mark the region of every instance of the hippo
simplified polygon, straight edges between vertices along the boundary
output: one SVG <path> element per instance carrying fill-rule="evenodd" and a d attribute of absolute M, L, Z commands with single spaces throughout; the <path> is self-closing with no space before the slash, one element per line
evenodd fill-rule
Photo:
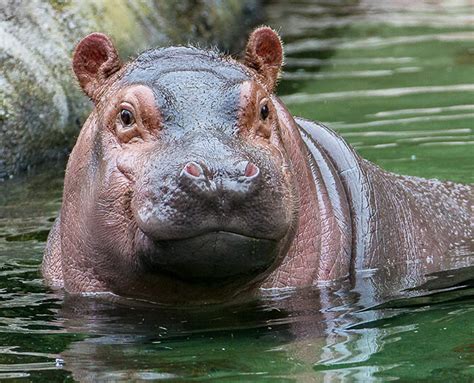
<path fill-rule="evenodd" d="M 227 301 L 255 295 L 266 289 L 298 288 L 347 280 L 357 287 L 358 275 L 378 269 L 378 284 L 388 284 L 395 289 L 410 288 L 423 276 L 443 270 L 472 265 L 472 186 L 393 174 L 360 157 L 338 134 L 322 124 L 292 116 L 275 93 L 283 62 L 283 47 L 280 37 L 273 29 L 263 26 L 251 32 L 242 60 L 238 60 L 215 51 L 186 46 L 150 49 L 127 63 L 122 63 L 111 40 L 104 34 L 92 33 L 79 42 L 73 54 L 73 69 L 81 87 L 95 106 L 82 129 L 68 161 L 65 177 L 62 207 L 49 235 L 41 270 L 48 284 L 72 294 L 106 293 L 172 304 L 181 302 L 202 303 Z"/>

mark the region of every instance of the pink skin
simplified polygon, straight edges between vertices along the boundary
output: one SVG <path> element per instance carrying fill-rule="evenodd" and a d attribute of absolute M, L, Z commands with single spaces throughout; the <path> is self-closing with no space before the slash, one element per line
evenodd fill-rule
<path fill-rule="evenodd" d="M 316 183 L 307 160 L 308 156 L 305 145 L 302 140 L 299 129 L 290 113 L 278 98 L 274 97 L 272 101 L 276 107 L 284 135 L 283 139 L 296 173 L 300 194 L 300 217 L 298 225 L 299 229 L 287 257 L 280 267 L 272 273 L 264 284 L 265 288 L 294 286 L 299 287 L 311 285 L 317 281 L 322 282 L 340 279 L 349 276 L 351 249 L 351 226 L 349 210 L 345 192 L 334 169 L 326 158 L 329 173 L 323 177 L 319 174 L 315 174 Z M 329 196 L 325 182 L 335 181 L 337 193 L 331 197 L 336 197 L 339 201 L 342 214 L 335 215 L 334 203 Z"/>

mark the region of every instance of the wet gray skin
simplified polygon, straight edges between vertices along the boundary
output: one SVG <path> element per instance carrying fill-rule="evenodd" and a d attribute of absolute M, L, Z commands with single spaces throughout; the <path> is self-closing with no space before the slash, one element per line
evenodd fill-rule
<path fill-rule="evenodd" d="M 140 246 L 144 268 L 167 273 L 186 280 L 203 280 L 220 283 L 230 277 L 255 276 L 265 270 L 274 262 L 279 250 L 278 244 L 288 232 L 292 219 L 285 204 L 285 193 L 289 187 L 274 159 L 259 146 L 244 140 L 238 135 L 241 85 L 250 78 L 243 68 L 224 60 L 216 54 L 185 47 L 150 51 L 141 55 L 125 73 L 120 83 L 120 88 L 140 84 L 152 89 L 157 108 L 160 112 L 163 123 L 158 140 L 145 152 L 139 149 L 141 168 L 129 168 L 126 174 L 136 180 L 131 205 L 135 219 L 142 234 Z"/>

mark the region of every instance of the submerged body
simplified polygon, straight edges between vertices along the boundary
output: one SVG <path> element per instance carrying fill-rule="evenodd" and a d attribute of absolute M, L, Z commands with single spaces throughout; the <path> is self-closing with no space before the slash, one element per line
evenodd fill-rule
<path fill-rule="evenodd" d="M 273 93 L 284 54 L 278 36 L 269 28 L 259 28 L 251 35 L 243 64 L 215 53 L 191 48 L 170 48 L 146 52 L 129 64 L 122 65 L 112 44 L 105 35 L 92 34 L 79 43 L 74 56 L 74 69 L 81 85 L 97 106 L 84 126 L 68 163 L 62 210 L 49 236 L 42 272 L 48 282 L 74 293 L 106 291 L 164 302 L 197 301 L 217 301 L 255 292 L 260 288 L 300 287 L 349 277 L 357 287 L 357 273 L 372 269 L 379 270 L 376 283 L 387 283 L 392 290 L 413 287 L 431 272 L 472 265 L 472 186 L 397 175 L 386 172 L 362 158 L 334 132 L 319 124 L 292 117 L 283 104 Z"/>

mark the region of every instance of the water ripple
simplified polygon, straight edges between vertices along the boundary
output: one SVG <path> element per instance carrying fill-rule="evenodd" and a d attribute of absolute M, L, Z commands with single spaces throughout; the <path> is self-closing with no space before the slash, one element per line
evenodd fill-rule
<path fill-rule="evenodd" d="M 340 64 L 345 65 L 360 65 L 383 64 L 404 64 L 413 62 L 415 59 L 412 57 L 376 57 L 344 58 L 332 58 L 328 59 L 308 58 L 294 58 L 290 57 L 285 59 L 285 66 L 288 67 L 297 67 L 295 68 L 310 67 L 323 65 L 336 65 Z"/>
<path fill-rule="evenodd" d="M 432 142 L 422 143 L 418 145 L 421 146 L 436 146 L 440 145 L 445 146 L 454 146 L 473 145 L 474 143 L 474 141 L 451 141 L 447 142 Z"/>
<path fill-rule="evenodd" d="M 444 112 L 457 111 L 463 111 L 465 110 L 474 111 L 474 104 L 466 104 L 464 105 L 442 106 L 438 107 L 424 108 L 400 109 L 396 110 L 385 111 L 381 111 L 374 114 L 367 114 L 366 117 L 387 117 L 400 115 L 423 114 L 435 114 Z"/>
<path fill-rule="evenodd" d="M 454 84 L 456 85 L 433 86 L 422 86 L 398 88 L 379 89 L 357 90 L 349 91 L 331 92 L 315 94 L 301 92 L 281 97 L 284 102 L 290 104 L 295 104 L 308 103 L 316 101 L 322 101 L 330 99 L 347 99 L 365 97 L 397 97 L 406 95 L 435 93 L 458 92 L 474 91 L 474 84 Z"/>
<path fill-rule="evenodd" d="M 415 137 L 422 136 L 432 136 L 441 135 L 446 133 L 450 134 L 457 133 L 469 133 L 472 131 L 466 127 L 462 129 L 454 129 L 432 130 L 418 130 L 400 131 L 402 130 L 394 131 L 375 131 L 375 130 L 363 132 L 352 132 L 344 133 L 344 137 L 400 137 L 411 136 Z"/>
<path fill-rule="evenodd" d="M 406 118 L 394 119 L 378 120 L 367 122 L 358 123 L 336 124 L 332 123 L 330 124 L 333 128 L 340 129 L 344 129 L 363 128 L 383 126 L 390 125 L 399 125 L 416 123 L 421 122 L 442 121 L 446 121 L 462 119 L 467 119 L 474 118 L 474 113 L 465 113 L 463 114 L 444 115 L 438 116 L 422 116 Z"/>
<path fill-rule="evenodd" d="M 361 39 L 334 38 L 322 39 L 311 38 L 290 43 L 285 46 L 285 50 L 287 54 L 293 54 L 310 51 L 335 48 L 339 49 L 376 49 L 395 45 L 410 44 L 415 44 L 432 41 L 445 42 L 474 41 L 474 32 L 453 32 L 449 33 L 443 33 L 408 36 L 400 36 L 384 38 L 382 37 L 373 37 Z"/>
<path fill-rule="evenodd" d="M 328 72 L 324 73 L 302 72 L 286 72 L 283 74 L 283 78 L 289 80 L 301 80 L 324 79 L 354 78 L 376 77 L 391 76 L 397 73 L 411 73 L 421 71 L 421 67 L 401 67 L 401 68 L 378 70 L 352 71 L 346 72 Z"/>

